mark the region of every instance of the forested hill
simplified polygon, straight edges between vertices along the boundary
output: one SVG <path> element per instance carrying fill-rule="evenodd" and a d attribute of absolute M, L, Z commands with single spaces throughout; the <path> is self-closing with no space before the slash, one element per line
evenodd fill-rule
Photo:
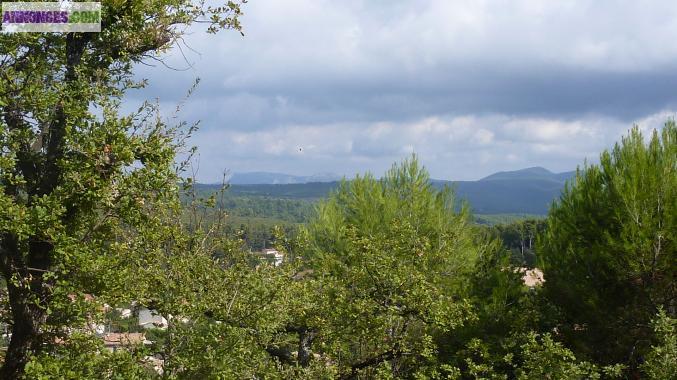
<path fill-rule="evenodd" d="M 566 182 L 574 176 L 576 172 L 553 173 L 543 168 L 536 167 L 513 171 L 496 173 L 477 181 L 460 181 L 456 182 L 436 181 L 437 185 L 450 184 L 456 188 L 459 198 L 467 200 L 475 213 L 483 214 L 518 213 L 546 215 L 552 201 L 558 197 Z"/>
<path fill-rule="evenodd" d="M 459 199 L 465 199 L 476 214 L 526 214 L 545 215 L 552 201 L 558 197 L 567 179 L 571 179 L 576 172 L 553 173 L 544 168 L 534 167 L 515 171 L 499 172 L 486 177 L 477 181 L 455 181 L 433 180 L 433 184 L 437 187 L 450 186 L 454 188 Z M 231 186 L 228 192 L 230 196 L 242 196 L 295 199 L 302 200 L 315 200 L 326 197 L 331 191 L 337 187 L 339 182 L 318 182 L 287 184 L 235 184 Z M 220 186 L 201 184 L 200 188 L 206 191 Z"/>
<path fill-rule="evenodd" d="M 332 173 L 321 173 L 308 176 L 300 176 L 281 173 L 265 172 L 235 172 L 228 180 L 229 183 L 233 185 L 269 184 L 299 184 L 317 182 L 331 182 L 340 180 L 342 177 Z"/>

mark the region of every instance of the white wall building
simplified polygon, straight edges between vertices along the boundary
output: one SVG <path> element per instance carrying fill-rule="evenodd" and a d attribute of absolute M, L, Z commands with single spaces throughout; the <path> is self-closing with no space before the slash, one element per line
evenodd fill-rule
<path fill-rule="evenodd" d="M 263 249 L 262 254 L 273 259 L 273 263 L 276 267 L 281 265 L 284 259 L 284 254 L 275 249 Z"/>
<path fill-rule="evenodd" d="M 156 311 L 145 308 L 141 308 L 139 311 L 139 319 L 138 324 L 142 327 L 148 329 L 158 328 L 162 329 L 166 329 L 168 325 L 167 320 Z"/>

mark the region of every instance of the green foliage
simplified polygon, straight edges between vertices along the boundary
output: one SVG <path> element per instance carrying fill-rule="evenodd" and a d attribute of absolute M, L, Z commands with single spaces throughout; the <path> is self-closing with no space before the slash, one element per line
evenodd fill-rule
<path fill-rule="evenodd" d="M 167 125 L 160 116 L 156 104 L 145 104 L 128 116 L 118 112 L 126 90 L 142 87 L 146 82 L 134 82 L 132 70 L 135 64 L 149 58 L 159 58 L 182 37 L 186 26 L 198 20 L 207 20 L 210 33 L 226 27 L 239 30 L 240 2 L 229 1 L 220 6 L 185 0 L 138 2 L 110 0 L 102 2 L 101 33 L 2 33 L 0 38 L 0 271 L 7 289 L 12 335 L 0 377 L 15 378 L 21 376 L 28 357 L 64 348 L 53 345 L 56 338 L 68 339 L 66 326 L 77 328 L 97 314 L 97 304 L 79 301 L 85 293 L 95 294 L 99 299 L 112 303 L 130 295 L 121 292 L 129 280 L 129 263 L 136 264 L 157 253 L 171 235 L 165 222 L 177 217 L 179 210 L 175 154 L 193 128 L 185 125 Z"/>
<path fill-rule="evenodd" d="M 482 339 L 476 338 L 471 339 L 464 350 L 460 352 L 459 360 L 463 361 L 462 369 L 457 368 L 452 378 L 473 379 L 517 379 L 521 380 L 542 379 L 563 380 L 604 379 L 621 378 L 624 367 L 620 365 L 601 367 L 590 362 L 578 360 L 572 351 L 553 339 L 550 333 L 540 334 L 531 331 L 520 333 L 514 333 L 510 335 L 510 339 L 503 342 L 503 350 L 499 353 L 488 343 Z"/>
<path fill-rule="evenodd" d="M 243 242 L 226 236 L 222 218 L 212 214 L 220 212 L 205 206 L 200 198 L 193 198 L 201 205 L 190 209 L 207 211 L 207 215 L 190 216 L 191 223 L 178 220 L 172 226 L 170 242 L 157 254 L 134 263 L 133 272 L 136 277 L 126 290 L 141 304 L 151 308 L 167 318 L 169 324 L 166 331 L 149 333 L 148 338 L 154 341 L 150 348 L 154 356 L 163 359 L 163 377 L 170 379 L 277 378 L 288 378 L 296 373 L 293 367 L 283 367 L 278 357 L 270 353 L 288 345 L 289 337 L 285 330 L 292 318 L 290 310 L 300 299 L 295 297 L 294 266 L 274 267 L 257 260 L 243 248 Z M 298 372 L 305 373 L 317 374 L 311 367 Z"/>
<path fill-rule="evenodd" d="M 295 236 L 301 225 L 278 219 L 231 216 L 229 211 L 226 210 L 227 215 L 222 222 L 222 231 L 225 235 L 235 239 L 241 239 L 245 249 L 253 251 L 260 251 L 265 248 L 271 248 L 275 241 L 275 231 L 276 227 L 281 228 L 286 236 L 291 237 Z M 206 220 L 205 223 L 207 227 L 212 224 L 218 222 L 215 220 Z"/>
<path fill-rule="evenodd" d="M 216 7 L 184 0 L 139 2 L 103 1 L 102 34 L 0 34 L 0 220 L 0 315 L 12 328 L 0 378 L 152 379 L 160 376 L 151 363 L 161 361 L 162 379 L 291 378 L 410 378 L 575 379 L 618 376 L 621 366 L 599 367 L 631 356 L 631 372 L 639 367 L 633 359 L 647 358 L 640 370 L 652 379 L 675 372 L 674 302 L 676 187 L 675 168 L 677 129 L 672 121 L 646 145 L 637 128 L 610 152 L 602 154 L 599 166 L 586 166 L 553 207 L 545 231 L 540 221 L 521 221 L 489 232 L 472 224 L 468 211 L 442 183 L 433 184 L 414 156 L 395 166 L 380 180 L 366 174 L 349 182 L 279 187 L 236 187 L 228 197 L 182 179 L 174 160 L 195 126 L 166 124 L 156 104 L 144 104 L 130 116 L 119 113 L 125 91 L 145 85 L 133 82 L 132 67 L 147 57 L 158 58 L 182 36 L 183 26 L 206 19 L 212 32 L 225 27 L 239 30 L 240 3 L 230 1 Z M 166 329 L 146 332 L 153 344 L 108 351 L 90 328 L 97 322 L 119 332 L 140 331 L 139 325 L 108 308 L 133 305 L 154 310 L 169 321 Z M 466 190 L 492 189 L 489 204 L 505 211 L 503 194 L 518 193 L 518 202 L 534 202 L 516 183 L 496 178 L 483 184 L 463 185 Z M 534 265 L 536 254 L 546 271 L 546 291 L 526 289 L 515 266 Z M 270 245 L 275 234 L 275 245 L 287 255 L 279 268 L 260 260 L 248 251 Z M 312 195 L 335 189 L 318 207 L 308 226 L 296 233 L 294 227 L 313 213 Z M 549 196 L 560 188 L 559 180 L 546 180 L 540 195 Z M 661 311 L 651 332 L 647 323 L 660 307 Z M 532 244 L 537 234 L 543 234 L 535 250 Z M 553 313 L 546 300 L 559 307 Z M 285 223 L 274 228 L 271 219 Z M 222 209 L 234 216 L 229 222 Z"/>
<path fill-rule="evenodd" d="M 304 198 L 298 199 L 281 194 L 273 193 L 269 195 L 256 193 L 252 194 L 239 190 L 237 185 L 229 185 L 227 191 L 215 199 L 214 206 L 228 211 L 228 215 L 240 217 L 275 219 L 293 223 L 298 223 L 307 222 L 313 214 L 315 205 L 317 199 L 308 199 Z M 221 189 L 215 185 L 207 185 L 197 184 L 195 190 L 196 196 L 206 199 L 219 193 Z M 307 185 L 311 189 L 315 184 L 298 185 L 303 186 Z M 184 198 L 184 202 L 189 201 Z"/>
<path fill-rule="evenodd" d="M 323 354 L 335 362 L 343 376 L 412 376 L 417 373 L 422 376 L 434 367 L 436 347 L 432 335 L 437 331 L 449 331 L 460 326 L 471 317 L 469 302 L 463 300 L 466 275 L 470 272 L 478 255 L 485 247 L 477 246 L 472 237 L 472 230 L 466 210 L 455 212 L 452 194 L 448 189 L 437 191 L 430 184 L 427 172 L 420 167 L 415 156 L 392 168 L 381 181 L 369 175 L 342 183 L 338 190 L 319 206 L 319 215 L 309 226 L 310 246 L 305 258 L 314 272 L 313 277 L 322 293 L 314 328 L 318 330 Z"/>
<path fill-rule="evenodd" d="M 595 365 L 588 362 L 578 362 L 574 354 L 560 343 L 554 341 L 548 333 L 540 336 L 534 333 L 526 335 L 526 341 L 521 347 L 523 364 L 517 370 L 517 379 L 523 380 L 536 379 L 578 380 L 587 379 L 599 379 L 603 374 L 607 378 L 617 377 L 621 375 L 622 366 L 611 366 L 600 369 Z"/>
<path fill-rule="evenodd" d="M 664 309 L 660 309 L 658 314 L 652 323 L 653 328 L 656 335 L 656 340 L 658 344 L 652 346 L 646 357 L 646 361 L 642 364 L 641 369 L 648 379 L 656 380 L 663 379 L 673 379 L 677 378 L 677 319 L 668 316 Z"/>
<path fill-rule="evenodd" d="M 493 226 L 498 225 L 506 225 L 522 221 L 531 220 L 537 220 L 544 219 L 544 216 L 532 214 L 518 214 L 474 214 L 475 219 L 478 224 L 485 225 Z"/>
<path fill-rule="evenodd" d="M 292 184 L 269 184 L 247 185 L 231 185 L 229 189 L 232 195 L 238 197 L 254 197 L 286 199 L 312 200 L 316 201 L 325 198 L 338 187 L 339 182 L 316 182 L 314 183 Z M 200 185 L 200 189 L 207 190 L 212 186 L 208 185 Z"/>
<path fill-rule="evenodd" d="M 493 236 L 500 238 L 505 248 L 511 252 L 511 261 L 514 265 L 523 267 L 532 268 L 536 266 L 537 260 L 535 249 L 536 241 L 537 236 L 545 230 L 546 225 L 545 220 L 539 219 L 526 219 L 506 224 L 501 224 L 492 226 L 491 231 Z"/>
<path fill-rule="evenodd" d="M 133 347 L 124 350 L 110 351 L 104 347 L 101 340 L 88 334 L 72 334 L 67 341 L 48 354 L 43 354 L 33 358 L 26 366 L 25 378 L 38 380 L 61 379 L 68 379 L 97 380 L 101 379 L 120 380 L 132 380 L 153 379 L 158 377 L 151 365 L 144 359 L 145 355 L 142 347 Z"/>
<path fill-rule="evenodd" d="M 539 287 L 529 288 L 523 283 L 520 262 L 514 262 L 510 251 L 495 238 L 496 230 L 478 226 L 475 235 L 477 241 L 492 242 L 493 247 L 480 256 L 474 270 L 467 280 L 469 285 L 468 294 L 476 317 L 460 328 L 448 333 L 437 335 L 440 363 L 458 369 L 458 378 L 515 378 L 515 367 L 512 358 L 521 354 L 521 348 L 516 343 L 516 337 L 531 331 L 547 331 L 553 328 L 552 316 L 553 312 L 543 298 Z"/>
<path fill-rule="evenodd" d="M 674 310 L 675 291 L 674 280 L 677 262 L 675 240 L 677 233 L 677 126 L 670 120 L 661 131 L 654 131 L 647 143 L 637 127 L 611 150 L 601 154 L 599 165 L 584 166 L 551 209 L 546 232 L 538 245 L 538 253 L 545 271 L 545 287 L 549 300 L 560 308 L 563 314 L 562 333 L 575 352 L 604 363 L 624 362 L 636 367 L 638 357 L 646 352 L 652 333 L 648 327 L 649 322 L 657 309 L 662 306 L 667 310 Z"/>
<path fill-rule="evenodd" d="M 505 354 L 497 355 L 488 343 L 478 338 L 471 339 L 463 353 L 463 370 L 457 372 L 456 378 L 479 379 L 518 379 L 522 380 L 539 379 L 565 380 L 604 379 L 620 378 L 624 367 L 620 365 L 601 367 L 589 362 L 578 360 L 573 352 L 560 343 L 554 340 L 549 333 L 540 334 L 530 331 L 511 334 L 510 341 L 503 342 Z"/>
<path fill-rule="evenodd" d="M 275 219 L 292 223 L 301 223 L 306 222 L 310 219 L 314 212 L 314 204 L 308 201 L 263 197 L 225 197 L 220 206 L 229 211 L 229 215 L 241 217 Z"/>

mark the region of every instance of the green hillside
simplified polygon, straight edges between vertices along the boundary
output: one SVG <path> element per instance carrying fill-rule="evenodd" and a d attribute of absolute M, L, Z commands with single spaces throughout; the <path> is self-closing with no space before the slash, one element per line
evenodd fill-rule
<path fill-rule="evenodd" d="M 546 215 L 550 205 L 559 195 L 567 179 L 573 177 L 573 172 L 554 173 L 542 168 L 529 168 L 517 171 L 496 173 L 477 181 L 451 181 L 433 180 L 433 185 L 438 188 L 449 186 L 455 189 L 458 201 L 467 201 L 475 214 L 515 214 Z M 301 221 L 308 210 L 308 201 L 315 201 L 325 197 L 338 186 L 339 182 L 315 182 L 299 184 L 267 184 L 231 185 L 227 193 L 228 204 L 226 208 L 236 210 L 244 216 L 266 216 L 266 210 L 278 210 L 283 213 L 289 212 L 299 217 L 291 220 L 296 222 Z M 221 186 L 201 184 L 198 190 L 206 192 L 214 191 Z M 295 211 L 296 207 L 307 211 Z M 281 216 L 274 211 L 276 218 Z M 292 200 L 305 202 L 295 203 Z"/>

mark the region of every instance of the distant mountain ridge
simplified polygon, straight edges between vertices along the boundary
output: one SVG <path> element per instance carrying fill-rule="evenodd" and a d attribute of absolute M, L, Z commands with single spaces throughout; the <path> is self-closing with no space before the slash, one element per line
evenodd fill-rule
<path fill-rule="evenodd" d="M 507 171 L 495 173 L 476 181 L 464 181 L 430 180 L 436 188 L 447 186 L 454 188 L 458 200 L 467 202 L 475 214 L 524 214 L 545 215 L 553 201 L 558 198 L 567 180 L 575 177 L 575 171 L 555 173 L 540 167 L 533 167 L 514 171 Z M 273 198 L 304 199 L 315 200 L 325 197 L 338 186 L 339 181 L 312 181 L 313 176 L 289 176 L 277 173 L 248 173 L 253 175 L 248 177 L 243 173 L 238 177 L 233 176 L 229 193 L 235 196 L 259 196 Z M 276 183 L 252 183 L 244 184 L 243 181 L 262 181 L 266 179 L 280 181 Z M 212 185 L 199 185 L 208 190 Z"/>
<path fill-rule="evenodd" d="M 272 172 L 236 172 L 229 177 L 228 182 L 232 185 L 259 185 L 266 184 L 275 185 L 296 184 L 336 182 L 341 180 L 343 177 L 333 173 L 320 173 L 308 176 L 303 176 Z M 575 171 L 571 171 L 559 173 L 554 173 L 542 167 L 532 167 L 513 171 L 505 171 L 497 172 L 480 179 L 479 181 L 508 180 L 516 180 L 520 179 L 525 180 L 550 180 L 558 182 L 564 182 L 575 175 Z M 433 179 L 433 182 L 453 182 L 448 180 Z"/>
<path fill-rule="evenodd" d="M 484 214 L 518 213 L 542 215 L 547 214 L 550 204 L 559 197 L 566 182 L 575 176 L 575 171 L 571 171 L 559 173 L 554 173 L 542 167 L 533 167 L 520 170 L 498 172 L 476 181 L 440 181 L 439 184 L 447 184 L 454 187 L 458 198 L 467 201 L 470 206 L 475 213 Z"/>
<path fill-rule="evenodd" d="M 232 174 L 228 180 L 231 185 L 249 185 L 272 184 L 301 184 L 317 182 L 334 182 L 340 180 L 342 177 L 333 173 L 320 173 L 308 176 L 301 176 L 270 172 L 237 172 Z"/>
<path fill-rule="evenodd" d="M 526 179 L 533 180 L 550 180 L 558 182 L 563 182 L 575 176 L 575 171 L 571 171 L 559 173 L 554 173 L 542 167 L 532 167 L 514 171 L 504 171 L 495 173 L 481 179 L 478 181 L 507 180 L 515 180 L 519 179 L 526 180 Z"/>

